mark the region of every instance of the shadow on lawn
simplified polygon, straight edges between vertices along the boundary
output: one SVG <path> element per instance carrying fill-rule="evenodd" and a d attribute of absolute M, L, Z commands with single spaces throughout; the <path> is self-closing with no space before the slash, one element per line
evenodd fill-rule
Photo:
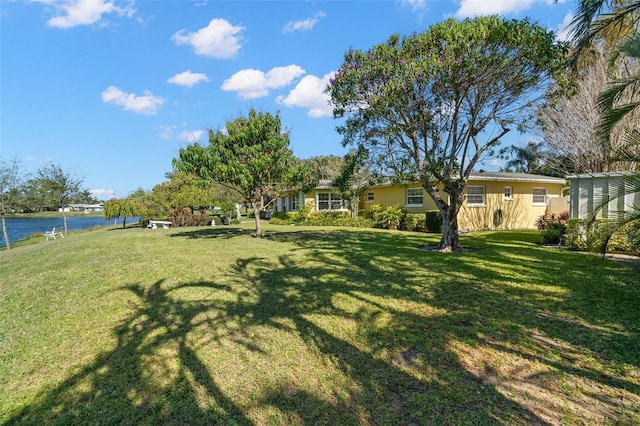
<path fill-rule="evenodd" d="M 531 330 L 598 354 L 601 363 L 640 365 L 637 327 L 640 313 L 628 311 L 638 303 L 638 290 L 619 285 L 602 269 L 602 283 L 569 284 L 559 297 L 544 285 L 560 286 L 567 262 L 548 265 L 547 258 L 525 248 L 458 254 L 428 253 L 415 248 L 424 242 L 424 236 L 384 233 L 299 231 L 271 233 L 270 241 L 294 243 L 299 250 L 276 258 L 239 258 L 228 270 L 232 284 L 222 285 L 211 282 L 184 283 L 170 288 L 161 281 L 150 286 L 135 283 L 122 288 L 138 296 L 138 306 L 125 322 L 113 331 L 118 338 L 114 350 L 98 355 L 97 359 L 10 420 L 8 424 L 40 423 L 215 424 L 297 424 L 555 424 L 500 392 L 487 377 L 491 371 L 471 373 L 452 346 L 452 342 L 491 348 L 546 365 L 556 370 L 638 394 L 640 390 L 631 380 L 610 376 L 587 366 L 574 364 L 573 355 L 560 348 L 529 352 L 536 345 L 547 345 L 547 341 L 531 335 Z M 224 382 L 223 364 L 212 364 L 203 353 L 209 350 L 236 352 L 237 347 L 265 356 L 277 349 L 268 346 L 264 332 L 282 333 L 301 339 L 308 353 L 319 354 L 325 369 L 338 372 L 349 384 L 324 394 L 308 382 L 317 373 L 302 353 L 294 370 L 278 375 L 279 355 L 274 353 L 272 379 L 268 384 L 258 380 L 249 387 L 258 395 L 249 401 L 242 400 L 243 387 Z M 536 291 L 524 286 L 507 287 L 495 273 L 496 268 L 515 277 L 519 274 L 541 286 Z M 218 292 L 230 297 L 181 298 L 179 293 L 193 290 Z M 256 368 L 248 355 L 231 360 L 244 375 Z M 263 418 L 259 413 L 273 409 L 281 417 Z M 162 370 L 164 380 L 150 379 L 150 371 Z M 294 258 L 302 252 L 307 260 L 303 266 Z M 206 230 L 211 237 L 226 235 L 217 230 Z M 617 333 L 612 324 L 619 324 L 627 328 Z M 433 275 L 414 273 L 427 268 Z M 602 404 L 616 405 L 603 397 Z"/>
<path fill-rule="evenodd" d="M 171 233 L 170 236 L 190 239 L 213 238 L 219 239 L 223 238 L 228 239 L 244 235 L 251 235 L 251 230 L 241 228 L 222 226 L 210 227 L 203 227 L 195 230 L 191 229 L 180 232 Z"/>

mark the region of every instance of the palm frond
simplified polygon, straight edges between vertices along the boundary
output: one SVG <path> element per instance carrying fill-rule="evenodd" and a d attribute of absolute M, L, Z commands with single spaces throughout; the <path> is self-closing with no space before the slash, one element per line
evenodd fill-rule
<path fill-rule="evenodd" d="M 632 102 L 616 105 L 625 93 L 631 92 L 635 93 L 640 87 L 640 74 L 628 77 L 623 79 L 619 79 L 613 82 L 611 87 L 605 91 L 599 96 L 597 105 L 602 115 L 602 120 L 597 134 L 603 143 L 608 143 L 613 128 L 619 123 L 630 113 L 640 106 L 640 101 Z"/>

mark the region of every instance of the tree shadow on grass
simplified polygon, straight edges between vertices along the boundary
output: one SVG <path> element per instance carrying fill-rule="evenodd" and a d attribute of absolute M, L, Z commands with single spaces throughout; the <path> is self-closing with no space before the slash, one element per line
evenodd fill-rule
<path fill-rule="evenodd" d="M 94 423 L 167 424 L 550 424 L 561 422 L 553 404 L 545 411 L 504 390 L 511 383 L 487 357 L 473 362 L 475 353 L 504 354 L 507 362 L 523 360 L 548 367 L 516 377 L 547 392 L 557 392 L 552 382 L 544 382 L 543 374 L 558 372 L 637 394 L 637 382 L 592 366 L 574 364 L 579 351 L 598 355 L 600 364 L 638 366 L 640 354 L 624 352 L 638 346 L 637 325 L 640 313 L 625 311 L 638 300 L 638 293 L 629 286 L 616 286 L 610 275 L 619 270 L 602 270 L 598 286 L 563 282 L 563 261 L 548 266 L 546 252 L 514 247 L 461 254 L 428 253 L 416 248 L 426 238 L 411 234 L 340 231 L 273 232 L 270 241 L 291 243 L 296 248 L 282 256 L 237 258 L 219 282 L 191 282 L 168 286 L 162 280 L 150 285 L 132 284 L 122 287 L 138 299 L 130 316 L 114 330 L 118 344 L 9 420 L 8 424 Z M 615 407 L 617 403 L 603 393 L 600 403 Z M 533 394 L 530 398 L 540 405 L 550 403 Z M 592 306 L 594 286 L 601 305 Z M 530 285 L 516 285 L 519 277 Z"/>
<path fill-rule="evenodd" d="M 230 239 L 235 237 L 244 235 L 248 236 L 251 235 L 251 230 L 235 227 L 217 226 L 215 227 L 205 227 L 194 229 L 190 229 L 179 232 L 174 232 L 168 235 L 172 237 L 192 239 L 205 239 L 209 238 L 222 239 Z"/>

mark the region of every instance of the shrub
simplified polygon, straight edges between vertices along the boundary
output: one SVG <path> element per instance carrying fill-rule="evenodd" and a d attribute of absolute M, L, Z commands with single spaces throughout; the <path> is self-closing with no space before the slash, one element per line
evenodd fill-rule
<path fill-rule="evenodd" d="M 586 226 L 583 220 L 577 219 L 568 219 L 565 224 L 566 230 L 565 243 L 568 248 L 575 250 L 583 250 L 587 248 L 586 238 L 587 238 Z"/>
<path fill-rule="evenodd" d="M 397 230 L 400 226 L 400 222 L 403 216 L 403 212 L 399 205 L 390 206 L 385 209 L 378 214 L 377 220 L 377 224 L 381 227 L 385 229 Z"/>
<path fill-rule="evenodd" d="M 442 226 L 443 226 L 441 213 L 438 211 L 427 211 L 425 217 L 425 226 L 427 231 L 435 233 L 442 233 Z"/>
<path fill-rule="evenodd" d="M 298 207 L 297 213 L 296 211 L 293 218 L 293 222 L 297 224 L 302 224 L 306 222 L 308 217 L 312 211 L 311 205 L 307 204 Z"/>
<path fill-rule="evenodd" d="M 629 254 L 636 255 L 640 255 L 640 221 L 633 221 L 626 224 L 613 232 L 617 222 L 603 219 L 592 222 L 590 227 L 588 227 L 588 221 L 584 219 L 568 219 L 566 226 L 566 243 L 567 247 L 577 250 L 586 250 L 602 252 L 605 247 L 609 251 L 622 251 Z"/>
<path fill-rule="evenodd" d="M 536 225 L 538 230 L 542 231 L 547 228 L 548 225 L 553 223 L 558 224 L 562 224 L 564 225 L 569 218 L 569 213 L 567 211 L 556 214 L 554 213 L 549 214 L 545 214 L 539 217 L 536 221 Z"/>
<path fill-rule="evenodd" d="M 407 213 L 403 215 L 400 225 L 400 229 L 411 231 L 415 231 L 420 232 L 426 230 L 426 215 L 421 213 Z"/>
<path fill-rule="evenodd" d="M 566 225 L 559 223 L 550 223 L 541 231 L 542 243 L 547 244 L 560 244 L 564 241 L 564 236 L 566 233 Z"/>
<path fill-rule="evenodd" d="M 269 221 L 270 224 L 283 225 L 289 225 L 293 223 L 294 221 L 294 214 L 289 212 L 273 212 Z"/>
<path fill-rule="evenodd" d="M 380 204 L 374 203 L 373 205 L 372 203 L 370 210 L 364 212 L 363 215 L 364 217 L 372 220 L 377 223 L 379 216 L 382 211 L 382 207 Z"/>

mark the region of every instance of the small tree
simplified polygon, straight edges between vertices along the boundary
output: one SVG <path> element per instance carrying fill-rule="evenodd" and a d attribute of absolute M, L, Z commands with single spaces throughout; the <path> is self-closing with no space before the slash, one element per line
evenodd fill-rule
<path fill-rule="evenodd" d="M 256 229 L 255 237 L 261 238 L 260 213 L 265 207 L 265 199 L 274 196 L 281 185 L 291 180 L 293 155 L 289 148 L 289 134 L 282 130 L 279 114 L 259 113 L 252 108 L 246 118 L 242 116 L 226 123 L 226 131 L 209 129 L 209 145 L 204 147 L 196 143 L 180 149 L 178 158 L 173 160 L 173 166 L 177 170 L 193 174 L 207 182 L 216 182 L 235 190 L 246 200 L 250 202 L 254 210 Z"/>
<path fill-rule="evenodd" d="M 360 197 L 364 191 L 380 181 L 380 176 L 372 172 L 370 167 L 365 163 L 368 159 L 368 153 L 363 147 L 359 147 L 359 149 L 350 151 L 344 158 L 343 162 L 343 166 L 338 175 L 333 179 L 332 183 L 340 192 L 344 198 L 349 200 L 351 209 L 352 217 L 356 218 L 358 214 Z"/>
<path fill-rule="evenodd" d="M 123 230 L 126 226 L 126 221 L 127 217 L 137 217 L 146 215 L 147 210 L 142 203 L 134 199 L 116 199 L 114 198 L 104 203 L 103 216 L 106 220 L 116 219 L 122 217 L 123 219 Z"/>
<path fill-rule="evenodd" d="M 563 55 L 566 46 L 555 42 L 553 33 L 527 20 L 507 20 L 494 16 L 458 21 L 451 19 L 433 26 L 423 33 L 401 38 L 396 35 L 366 51 L 350 50 L 344 55 L 344 62 L 327 88 L 334 107 L 334 118 L 346 118 L 345 123 L 337 128 L 345 145 L 363 146 L 382 170 L 402 180 L 419 181 L 434 201 L 443 218 L 443 232 L 439 248 L 443 251 L 460 251 L 457 216 L 465 197 L 464 190 L 470 173 L 482 158 L 491 155 L 503 136 L 513 128 L 526 129 L 530 119 L 529 109 L 540 99 L 540 92 L 564 67 Z M 442 198 L 440 187 L 450 196 Z"/>
<path fill-rule="evenodd" d="M 8 233 L 7 231 L 5 217 L 8 211 L 15 209 L 15 205 L 19 196 L 19 189 L 22 184 L 21 165 L 18 160 L 6 161 L 0 159 L 0 216 L 3 236 L 7 250 L 11 249 Z"/>

